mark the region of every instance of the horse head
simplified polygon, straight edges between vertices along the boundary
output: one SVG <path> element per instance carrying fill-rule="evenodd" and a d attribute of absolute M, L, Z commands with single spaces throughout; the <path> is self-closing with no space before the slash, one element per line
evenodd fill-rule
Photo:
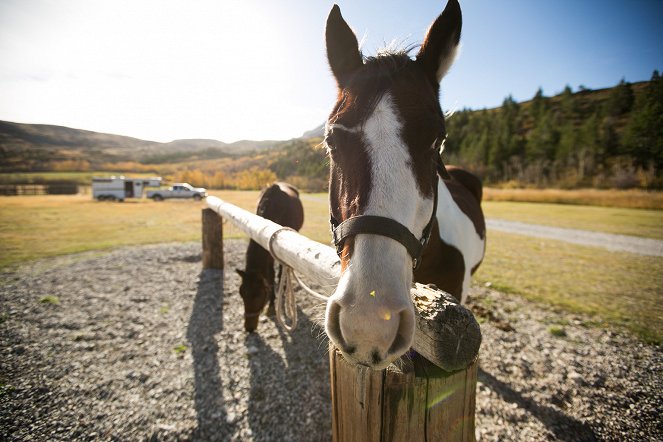
<path fill-rule="evenodd" d="M 359 49 L 356 36 L 342 17 L 339 7 L 334 5 L 326 22 L 326 45 L 329 64 L 338 86 L 337 101 L 326 123 L 325 141 L 330 161 L 330 215 L 342 266 L 339 284 L 327 304 L 325 322 L 327 334 L 348 360 L 376 369 L 384 368 L 406 352 L 412 344 L 415 325 L 414 310 L 410 295 L 413 279 L 413 266 L 417 265 L 434 217 L 440 146 L 445 136 L 444 118 L 439 102 L 439 82 L 453 62 L 460 37 L 461 13 L 457 0 L 449 0 L 445 9 L 431 26 L 414 60 L 408 55 L 408 51 L 392 52 L 364 59 Z"/>
<path fill-rule="evenodd" d="M 236 269 L 242 280 L 239 291 L 244 303 L 244 326 L 246 331 L 251 332 L 257 328 L 260 314 L 270 298 L 271 294 L 273 290 L 273 286 L 260 272 Z"/>

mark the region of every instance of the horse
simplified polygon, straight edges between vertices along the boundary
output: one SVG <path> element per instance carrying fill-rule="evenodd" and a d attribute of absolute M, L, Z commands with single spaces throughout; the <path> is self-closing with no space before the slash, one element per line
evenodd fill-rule
<path fill-rule="evenodd" d="M 399 51 L 391 50 L 373 57 L 363 57 L 356 36 L 343 18 L 337 5 L 333 6 L 327 19 L 325 34 L 328 63 L 337 85 L 337 101 L 326 122 L 324 143 L 330 163 L 329 195 L 332 236 L 341 261 L 341 278 L 325 308 L 325 329 L 330 339 L 348 361 L 377 370 L 384 368 L 408 351 L 414 338 L 415 316 L 410 293 L 414 281 L 434 284 L 462 301 L 466 298 L 472 274 L 483 260 L 485 249 L 485 221 L 481 207 L 482 187 L 480 179 L 464 169 L 444 166 L 440 155 L 446 133 L 444 116 L 439 103 L 439 83 L 453 63 L 460 38 L 462 17 L 458 0 L 449 0 L 444 10 L 431 26 L 415 58 L 408 56 L 412 49 Z"/>
<path fill-rule="evenodd" d="M 251 239 L 246 251 L 246 266 L 244 270 L 236 269 L 242 280 L 239 291 L 244 303 L 244 327 L 247 332 L 253 332 L 258 326 L 259 315 L 269 300 L 269 311 L 274 312 L 274 280 L 275 276 L 274 265 L 274 259 L 268 251 Z M 277 182 L 263 190 L 260 195 L 256 211 L 257 215 L 298 231 L 302 227 L 304 219 L 304 213 L 298 190 L 290 184 Z"/>

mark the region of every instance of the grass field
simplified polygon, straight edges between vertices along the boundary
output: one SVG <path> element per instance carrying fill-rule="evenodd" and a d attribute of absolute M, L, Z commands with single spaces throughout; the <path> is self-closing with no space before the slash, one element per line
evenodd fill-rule
<path fill-rule="evenodd" d="M 478 283 L 490 282 L 497 289 L 554 306 L 566 311 L 589 314 L 598 325 L 603 323 L 627 327 L 647 341 L 662 343 L 663 333 L 663 259 L 610 252 L 599 249 L 497 232 L 489 231 L 487 255 L 476 276 Z M 201 241 L 200 210 L 205 207 L 204 202 L 182 201 L 166 201 L 159 203 L 147 200 L 129 201 L 122 203 L 101 203 L 93 201 L 89 195 L 60 196 L 0 197 L 0 267 L 40 258 L 84 251 L 109 249 L 121 246 L 164 242 Z M 537 223 L 659 238 L 663 238 L 661 216 L 657 211 L 526 203 L 486 202 L 484 206 L 487 216 Z M 323 194 L 303 194 L 302 198 L 306 217 L 302 234 L 329 245 L 327 196 Z M 214 195 L 253 212 L 259 192 L 213 191 Z M 244 235 L 228 223 L 223 226 L 226 238 Z"/>
<path fill-rule="evenodd" d="M 575 245 L 563 242 L 529 237 L 493 231 L 488 231 L 487 252 L 483 263 L 475 275 L 475 281 L 490 284 L 499 291 L 520 295 L 530 300 L 555 306 L 565 311 L 588 314 L 594 317 L 597 323 L 603 322 L 626 327 L 650 342 L 661 343 L 663 336 L 663 258 L 642 256 L 625 253 L 616 253 L 601 249 Z"/>
<path fill-rule="evenodd" d="M 157 203 L 150 200 L 127 200 L 123 203 L 95 202 L 89 195 L 0 197 L 0 267 L 33 259 L 92 250 L 103 250 L 122 246 L 166 242 L 201 241 L 200 210 L 206 206 L 204 202 L 169 200 Z M 327 207 L 326 197 L 303 197 L 306 217 L 302 233 L 317 241 L 329 243 Z M 219 191 L 211 193 L 254 213 L 259 191 Z M 230 224 L 225 224 L 223 232 L 226 237 L 246 236 Z"/>

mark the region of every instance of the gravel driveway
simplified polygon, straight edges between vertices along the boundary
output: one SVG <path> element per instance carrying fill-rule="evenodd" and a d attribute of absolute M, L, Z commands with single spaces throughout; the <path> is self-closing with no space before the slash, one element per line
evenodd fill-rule
<path fill-rule="evenodd" d="M 588 246 L 603 248 L 611 251 L 632 253 L 642 255 L 663 257 L 663 241 L 656 239 L 583 230 L 547 226 L 493 218 L 486 220 L 486 224 L 489 229 L 522 235 L 550 239 Z"/>
<path fill-rule="evenodd" d="M 242 266 L 246 240 L 226 241 L 226 271 L 201 271 L 200 244 L 177 244 L 126 248 L 108 253 L 88 253 L 40 261 L 0 273 L 0 441 L 151 440 L 327 441 L 331 438 L 330 396 L 328 378 L 327 342 L 315 321 L 323 316 L 324 306 L 302 295 L 299 327 L 292 336 L 281 331 L 271 319 L 263 319 L 257 333 L 247 335 L 242 329 L 243 306 L 237 292 L 239 278 L 232 268 Z M 473 292 L 470 306 L 481 320 L 484 335 L 477 398 L 477 435 L 480 440 L 663 440 L 662 353 L 659 347 L 645 345 L 626 334 L 586 326 L 585 318 L 563 314 L 478 286 Z"/>

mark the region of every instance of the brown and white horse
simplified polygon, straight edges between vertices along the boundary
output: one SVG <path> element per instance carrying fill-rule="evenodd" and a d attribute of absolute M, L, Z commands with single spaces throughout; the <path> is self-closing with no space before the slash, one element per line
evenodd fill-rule
<path fill-rule="evenodd" d="M 439 103 L 439 83 L 452 64 L 460 38 L 461 12 L 457 0 L 449 0 L 445 9 L 432 25 L 415 59 L 411 59 L 406 52 L 391 53 L 365 58 L 360 53 L 356 36 L 344 20 L 337 5 L 333 7 L 327 20 L 326 41 L 328 60 L 338 86 L 337 102 L 326 123 L 326 144 L 330 160 L 330 213 L 333 233 L 342 264 L 342 274 L 337 288 L 327 303 L 325 322 L 326 333 L 349 361 L 376 369 L 384 368 L 406 352 L 412 344 L 415 325 L 414 310 L 409 291 L 414 281 L 432 283 L 463 301 L 467 295 L 471 274 L 482 261 L 485 248 L 485 224 L 481 207 L 481 181 L 466 170 L 454 168 L 445 169 L 440 160 L 440 148 L 445 136 L 444 116 Z"/>
<path fill-rule="evenodd" d="M 246 254 L 246 265 L 245 270 L 236 269 L 242 280 L 240 287 L 240 294 L 243 300 L 245 309 L 244 320 L 245 331 L 252 332 L 257 328 L 260 314 L 269 300 L 269 310 L 273 311 L 275 298 L 274 287 L 275 274 L 274 267 L 274 259 L 271 254 L 256 242 L 250 239 Z M 304 219 L 303 207 L 299 197 L 299 192 L 295 187 L 287 183 L 277 182 L 266 188 L 260 195 L 256 211 L 257 215 L 298 231 L 302 227 Z"/>

